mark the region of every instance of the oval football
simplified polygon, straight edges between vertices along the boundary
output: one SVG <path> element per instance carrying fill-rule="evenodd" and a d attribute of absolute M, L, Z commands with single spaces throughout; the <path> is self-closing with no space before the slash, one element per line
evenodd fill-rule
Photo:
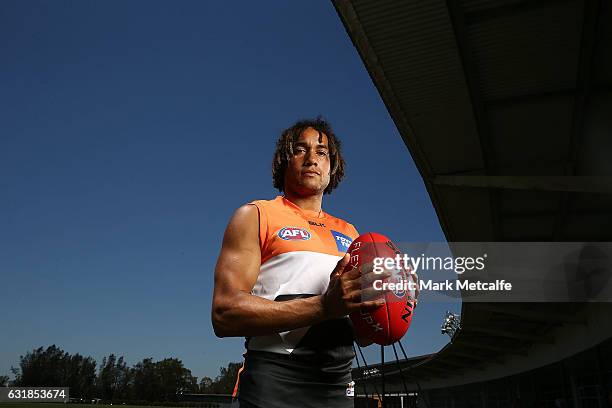
<path fill-rule="evenodd" d="M 367 338 L 380 345 L 389 345 L 396 342 L 402 338 L 411 324 L 413 313 L 413 294 L 408 290 L 396 290 L 385 293 L 385 304 L 375 310 L 368 312 L 359 311 L 351 313 L 350 316 L 358 336 Z M 367 264 L 373 264 L 375 258 L 395 258 L 400 252 L 390 239 L 381 234 L 370 232 L 361 235 L 353 241 L 348 250 L 350 260 L 345 271 Z M 408 271 L 402 268 L 398 269 L 392 268 L 393 275 L 383 282 L 405 282 L 412 278 Z"/>

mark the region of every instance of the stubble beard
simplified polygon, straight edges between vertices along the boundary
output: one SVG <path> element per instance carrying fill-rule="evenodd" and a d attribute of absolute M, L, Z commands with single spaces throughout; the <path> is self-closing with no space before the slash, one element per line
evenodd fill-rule
<path fill-rule="evenodd" d="M 325 183 L 325 180 L 322 181 L 318 180 L 296 180 L 295 188 L 291 189 L 293 193 L 296 193 L 300 196 L 309 196 L 323 194 L 329 182 Z"/>

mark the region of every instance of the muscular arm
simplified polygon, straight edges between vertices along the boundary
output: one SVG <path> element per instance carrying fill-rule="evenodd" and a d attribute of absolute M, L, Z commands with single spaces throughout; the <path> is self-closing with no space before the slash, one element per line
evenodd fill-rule
<path fill-rule="evenodd" d="M 344 316 L 353 311 L 361 309 L 370 310 L 378 307 L 382 304 L 380 300 L 357 302 L 352 300 L 359 299 L 361 290 L 359 281 L 360 272 L 356 270 L 342 273 L 349 260 L 348 254 L 342 258 L 330 275 L 330 282 L 326 293 L 308 298 L 277 302 L 258 297 L 250 293 L 258 277 L 261 260 L 261 254 L 259 244 L 259 225 L 257 208 L 252 205 L 244 205 L 237 210 L 228 224 L 215 270 L 215 278 L 212 308 L 212 321 L 215 334 L 220 337 L 235 336 L 253 336 L 277 333 L 311 325 L 327 319 Z"/>

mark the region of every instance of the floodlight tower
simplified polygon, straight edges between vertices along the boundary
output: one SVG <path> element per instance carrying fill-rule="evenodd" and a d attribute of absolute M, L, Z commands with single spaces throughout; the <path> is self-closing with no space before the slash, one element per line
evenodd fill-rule
<path fill-rule="evenodd" d="M 441 327 L 441 333 L 449 335 L 452 343 L 453 338 L 457 331 L 461 329 L 460 319 L 460 315 L 453 313 L 449 311 L 446 311 L 445 319 Z"/>

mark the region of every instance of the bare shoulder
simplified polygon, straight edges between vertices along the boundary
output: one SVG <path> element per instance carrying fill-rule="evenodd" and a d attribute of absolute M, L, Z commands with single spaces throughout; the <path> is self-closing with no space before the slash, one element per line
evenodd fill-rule
<path fill-rule="evenodd" d="M 229 223 L 251 223 L 258 220 L 258 210 L 256 206 L 252 204 L 244 204 L 237 209 L 232 216 Z"/>
<path fill-rule="evenodd" d="M 252 289 L 259 274 L 260 260 L 258 211 L 254 205 L 247 204 L 238 208 L 231 217 L 224 234 L 221 250 L 215 267 L 212 306 L 212 319 L 215 332 L 218 336 L 225 336 L 236 332 L 234 325 L 233 318 L 223 316 L 232 316 L 232 312 L 235 308 L 237 300 L 244 293 L 248 294 Z"/>
<path fill-rule="evenodd" d="M 232 293 L 238 290 L 251 290 L 259 273 L 260 259 L 258 209 L 254 206 L 247 204 L 240 207 L 235 211 L 226 228 L 221 249 L 215 269 L 215 296 Z"/>
<path fill-rule="evenodd" d="M 259 213 L 257 207 L 251 204 L 245 204 L 238 208 L 234 213 L 230 219 L 225 232 L 223 242 L 223 246 L 242 246 L 251 242 L 258 243 L 259 225 Z"/>

